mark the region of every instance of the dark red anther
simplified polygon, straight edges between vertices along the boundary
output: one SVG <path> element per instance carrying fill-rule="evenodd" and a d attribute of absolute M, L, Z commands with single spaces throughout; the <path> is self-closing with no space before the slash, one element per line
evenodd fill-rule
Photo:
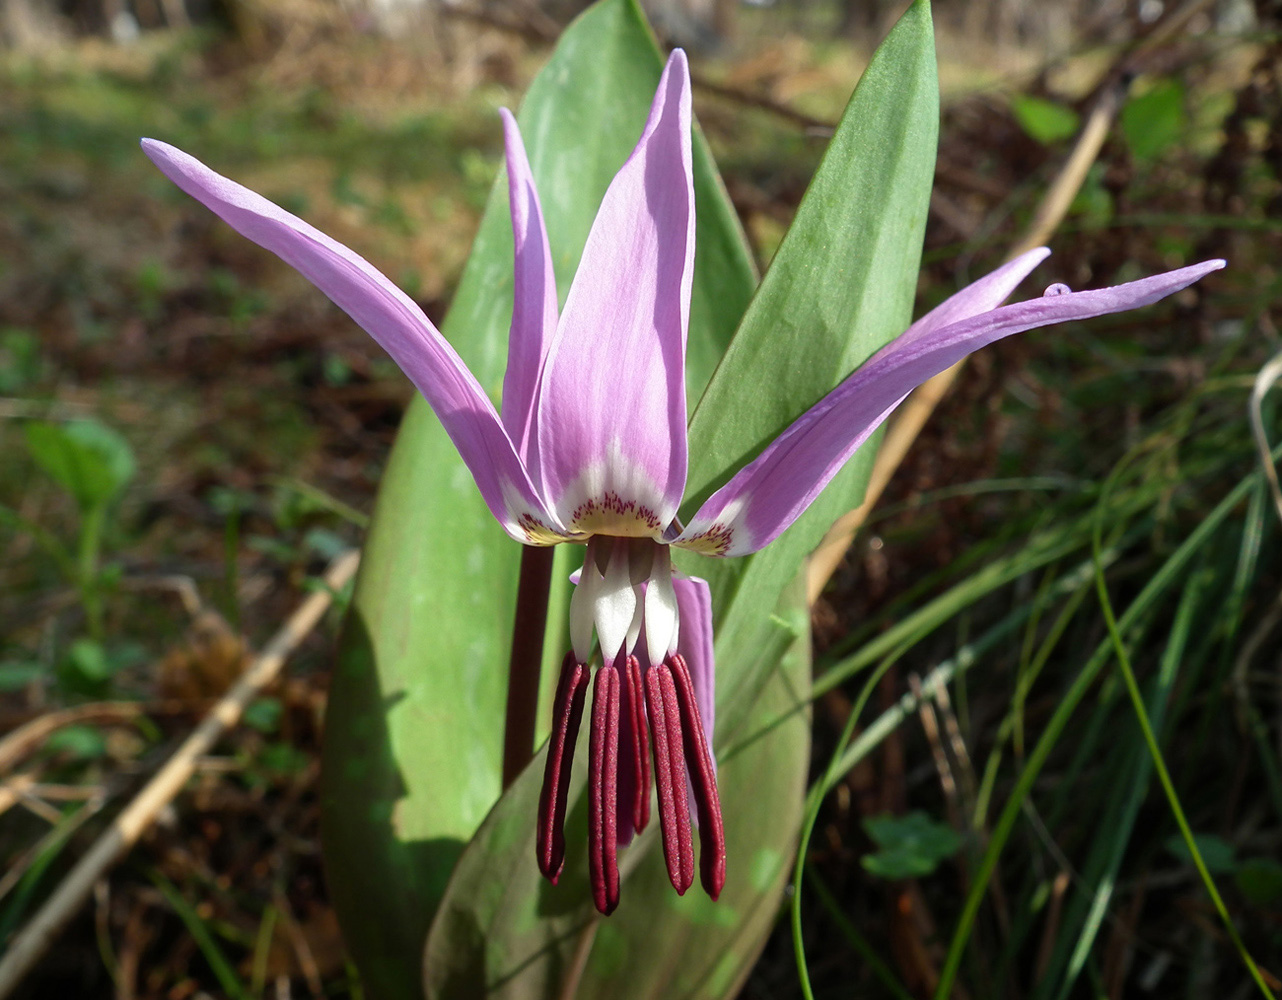
<path fill-rule="evenodd" d="M 617 907 L 619 900 L 619 877 L 617 863 L 618 756 L 620 700 L 620 676 L 615 664 L 604 664 L 598 671 L 594 688 L 590 738 L 589 789 L 589 867 L 595 905 L 602 914 L 609 915 Z"/>
<path fill-rule="evenodd" d="M 539 804 L 536 852 L 540 871 L 555 884 L 562 869 L 565 852 L 564 825 L 571 771 L 590 673 L 586 665 L 578 662 L 571 651 L 564 660 L 554 702 L 552 731 L 549 742 L 544 779 Z"/>
<path fill-rule="evenodd" d="M 623 680 L 626 685 L 630 719 L 633 786 L 632 807 L 632 820 L 635 832 L 641 832 L 648 823 L 651 782 L 651 762 L 642 675 L 638 659 L 634 656 L 627 656 L 623 672 Z"/>
<path fill-rule="evenodd" d="M 701 884 L 713 900 L 717 899 L 725 883 L 726 856 L 724 830 L 714 765 L 699 711 L 693 683 L 688 665 L 680 654 L 674 654 L 666 661 L 671 667 L 681 713 L 686 763 L 689 771 L 699 824 Z"/>
<path fill-rule="evenodd" d="M 652 666 L 646 673 L 647 707 L 654 748 L 654 777 L 658 792 L 659 814 L 665 858 L 672 885 L 680 895 L 692 884 L 694 863 L 686 779 L 681 716 L 672 673 L 667 663 Z"/>

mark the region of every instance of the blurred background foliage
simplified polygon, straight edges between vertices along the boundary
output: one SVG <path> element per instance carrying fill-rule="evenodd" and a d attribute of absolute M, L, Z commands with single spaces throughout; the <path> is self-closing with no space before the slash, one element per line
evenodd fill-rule
<path fill-rule="evenodd" d="M 1151 310 L 1019 338 L 976 356 L 921 438 L 812 613 L 816 631 L 815 776 L 842 754 L 809 849 L 802 930 L 817 996 L 930 996 L 956 967 L 956 996 L 1248 996 L 1249 982 L 1196 878 L 1137 732 L 1092 577 L 1101 573 L 1177 789 L 1239 931 L 1270 977 L 1282 974 L 1282 562 L 1246 408 L 1257 371 L 1276 352 L 1282 219 L 1282 13 L 1270 0 L 1168 3 L 1157 0 L 937 0 L 936 16 L 944 115 L 918 312 L 993 266 L 1024 229 L 1099 94 L 1123 86 L 1126 103 L 1035 280 L 1093 287 L 1220 255 L 1231 268 Z M 502 150 L 496 108 L 514 105 L 577 3 L 421 0 L 3 0 L 0 9 L 0 811 L 0 944 L 19 929 L 109 818 L 194 725 L 339 550 L 357 543 L 410 386 L 365 335 L 286 267 L 243 241 L 169 186 L 138 152 L 141 134 L 172 141 L 297 212 L 373 260 L 439 319 L 456 283 Z M 334 620 L 212 757 L 21 987 L 25 997 L 360 996 L 320 875 L 315 782 Z M 656 0 L 648 9 L 662 35 L 693 50 L 696 109 L 762 265 L 776 248 L 862 66 L 900 7 L 882 0 Z M 791 943 L 780 929 L 748 979 L 746 997 L 799 996 Z M 872 666 L 884 667 L 850 747 L 838 741 Z M 1277 441 L 1276 407 L 1266 397 L 1260 421 Z"/>

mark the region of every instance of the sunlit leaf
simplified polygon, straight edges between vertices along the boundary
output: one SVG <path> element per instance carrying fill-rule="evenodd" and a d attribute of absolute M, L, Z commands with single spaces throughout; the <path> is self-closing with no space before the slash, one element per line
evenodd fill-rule
<path fill-rule="evenodd" d="M 937 76 L 929 5 L 917 0 L 878 49 L 858 85 L 793 222 L 693 418 L 690 430 L 691 470 L 685 514 L 870 355 L 909 325 L 934 168 L 939 116 Z M 879 436 L 875 434 L 799 520 L 765 550 L 745 559 L 721 560 L 679 555 L 681 568 L 711 581 L 717 630 L 718 727 L 733 728 L 790 638 L 771 617 L 781 581 L 790 579 L 833 521 L 862 500 Z"/>

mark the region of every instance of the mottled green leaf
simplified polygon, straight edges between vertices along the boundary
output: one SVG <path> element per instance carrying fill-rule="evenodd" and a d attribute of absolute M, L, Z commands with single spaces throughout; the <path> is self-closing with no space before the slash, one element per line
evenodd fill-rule
<path fill-rule="evenodd" d="M 381 487 L 329 699 L 324 758 L 323 831 L 329 882 L 347 943 L 373 996 L 417 997 L 422 948 L 430 920 L 456 859 L 499 795 L 508 648 L 520 548 L 493 522 L 469 475 L 426 404 L 416 399 L 406 416 Z M 530 89 L 518 115 L 548 224 L 559 291 L 564 298 L 604 190 L 640 135 L 663 61 L 632 0 L 606 0 L 575 21 Z M 688 375 L 692 398 L 697 398 L 745 308 L 755 280 L 745 243 L 701 137 L 695 139 L 698 240 Z M 501 387 L 512 298 L 512 247 L 504 176 L 495 185 L 444 331 L 483 385 L 497 397 Z M 552 611 L 564 604 L 565 576 L 558 568 Z M 548 658 L 559 659 L 562 648 L 549 648 Z"/>

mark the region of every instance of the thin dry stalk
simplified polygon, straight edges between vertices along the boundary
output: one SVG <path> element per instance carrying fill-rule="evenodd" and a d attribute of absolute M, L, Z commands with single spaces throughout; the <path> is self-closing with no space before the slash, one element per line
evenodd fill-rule
<path fill-rule="evenodd" d="M 961 829 L 963 823 L 957 788 L 948 756 L 945 750 L 935 709 L 930 699 L 924 697 L 920 677 L 914 673 L 909 676 L 909 686 L 913 695 L 918 701 L 918 712 L 920 723 L 927 740 L 938 775 L 942 792 L 946 802 L 950 825 L 955 829 Z"/>
<path fill-rule="evenodd" d="M 0 999 L 10 996 L 69 920 L 83 907 L 98 879 L 128 852 L 159 813 L 182 789 L 193 772 L 198 759 L 208 752 L 225 731 L 237 724 L 246 706 L 277 676 L 285 660 L 316 625 L 332 602 L 332 595 L 351 579 L 359 562 L 359 553 L 351 550 L 335 559 L 324 576 L 326 588 L 309 595 L 229 690 L 210 710 L 195 730 L 102 835 L 66 877 L 32 919 L 14 939 L 0 962 Z"/>

